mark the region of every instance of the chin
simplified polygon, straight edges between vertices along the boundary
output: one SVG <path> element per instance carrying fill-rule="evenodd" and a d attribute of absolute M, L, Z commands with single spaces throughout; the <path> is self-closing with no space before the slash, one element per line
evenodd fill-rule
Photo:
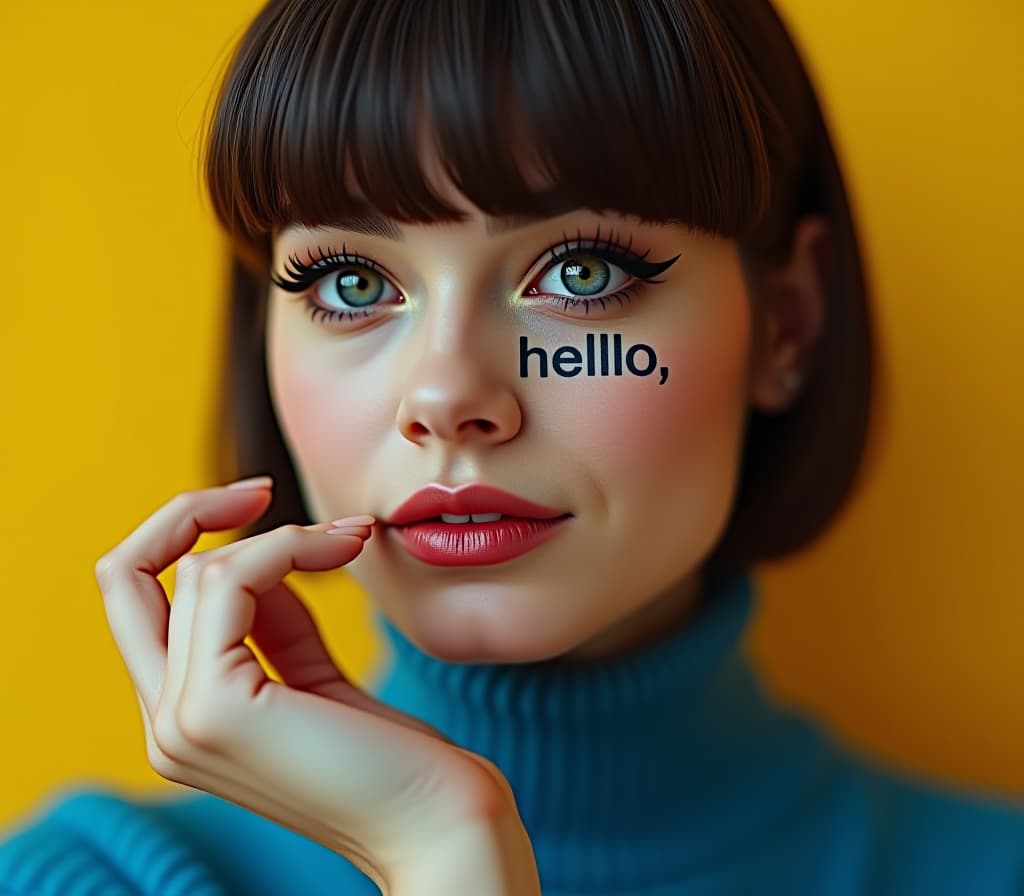
<path fill-rule="evenodd" d="M 402 614 L 390 615 L 404 635 L 421 650 L 439 660 L 454 663 L 502 663 L 513 664 L 545 661 L 570 650 L 578 643 L 567 639 L 543 600 L 535 600 L 527 610 L 510 595 L 488 597 L 476 588 L 472 596 L 464 599 L 458 595 L 448 594 L 438 601 L 420 600 L 415 607 L 405 607 Z"/>

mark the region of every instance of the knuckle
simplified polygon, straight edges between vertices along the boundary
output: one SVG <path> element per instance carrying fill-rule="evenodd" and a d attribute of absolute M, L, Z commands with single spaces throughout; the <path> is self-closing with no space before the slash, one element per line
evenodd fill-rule
<path fill-rule="evenodd" d="M 489 821 L 501 818 L 508 812 L 515 801 L 510 785 L 498 766 L 484 756 L 474 755 L 471 762 L 464 767 L 464 774 L 458 790 L 461 805 L 466 816 L 476 820 Z"/>
<path fill-rule="evenodd" d="M 185 512 L 190 510 L 196 505 L 199 493 L 197 490 L 183 490 L 175 495 L 168 503 L 168 506 L 179 512 Z"/>
<path fill-rule="evenodd" d="M 193 747 L 205 752 L 223 752 L 226 746 L 226 734 L 223 723 L 225 714 L 216 707 L 211 700 L 193 697 L 187 698 L 183 696 L 176 706 L 175 713 L 176 725 L 184 740 Z"/>
<path fill-rule="evenodd" d="M 152 726 L 152 750 L 162 756 L 167 763 L 177 763 L 184 762 L 187 751 L 185 739 L 179 727 L 174 713 L 162 710 L 155 715 Z"/>
<path fill-rule="evenodd" d="M 201 577 L 203 565 L 203 561 L 195 559 L 184 561 L 184 556 L 178 563 L 175 575 L 175 589 L 177 590 L 186 586 L 195 586 Z M 189 554 L 185 557 L 191 557 L 194 555 Z"/>
<path fill-rule="evenodd" d="M 217 558 L 208 560 L 202 563 L 198 573 L 198 581 L 203 583 L 218 582 L 222 581 L 229 576 L 231 568 L 231 563 L 225 558 Z"/>
<path fill-rule="evenodd" d="M 153 739 L 147 739 L 147 759 L 152 769 L 163 778 L 180 783 L 186 783 L 183 779 L 183 770 L 180 765 L 168 756 Z"/>
<path fill-rule="evenodd" d="M 111 550 L 102 555 L 96 562 L 94 568 L 94 575 L 97 582 L 101 588 L 105 588 L 109 587 L 115 577 L 119 564 L 118 558 L 114 550 Z"/>
<path fill-rule="evenodd" d="M 180 557 L 177 563 L 176 577 L 182 580 L 192 580 L 197 576 L 202 563 L 200 556 L 194 553 L 187 553 Z"/>

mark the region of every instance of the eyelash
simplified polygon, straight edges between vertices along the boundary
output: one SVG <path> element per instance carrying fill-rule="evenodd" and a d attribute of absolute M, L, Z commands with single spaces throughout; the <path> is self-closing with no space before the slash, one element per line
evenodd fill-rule
<path fill-rule="evenodd" d="M 563 241 L 547 250 L 549 261 L 542 269 L 535 280 L 544 276 L 555 266 L 577 254 L 588 254 L 617 266 L 639 282 L 608 295 L 589 298 L 582 296 L 551 296 L 562 299 L 563 310 L 582 304 L 587 315 L 592 305 L 599 303 L 603 310 L 610 301 L 618 301 L 620 306 L 633 298 L 643 285 L 662 283 L 653 278 L 667 269 L 678 259 L 678 255 L 664 262 L 654 263 L 645 261 L 649 251 L 639 254 L 631 250 L 632 237 L 624 247 L 616 238 L 614 230 L 602 241 L 599 226 L 596 235 L 587 242 L 582 237 L 579 230 L 573 244 L 564 232 Z M 322 279 L 345 266 L 360 265 L 384 277 L 375 261 L 356 253 L 349 253 L 344 244 L 340 253 L 333 249 L 325 250 L 318 245 L 315 256 L 308 252 L 309 262 L 304 264 L 296 255 L 288 256 L 285 268 L 285 277 L 271 276 L 272 283 L 290 293 L 307 293 L 301 297 L 315 322 L 318 314 L 322 315 L 324 321 L 372 316 L 369 309 L 334 310 L 325 308 L 307 292 Z"/>

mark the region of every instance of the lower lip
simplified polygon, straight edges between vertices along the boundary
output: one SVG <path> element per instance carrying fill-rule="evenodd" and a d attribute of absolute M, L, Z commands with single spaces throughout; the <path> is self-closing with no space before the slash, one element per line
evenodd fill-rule
<path fill-rule="evenodd" d="M 441 566 L 478 566 L 502 563 L 522 555 L 537 547 L 555 535 L 570 516 L 551 519 L 505 518 L 491 522 L 450 524 L 439 521 L 431 521 L 390 527 L 402 545 L 413 557 L 430 564 Z"/>

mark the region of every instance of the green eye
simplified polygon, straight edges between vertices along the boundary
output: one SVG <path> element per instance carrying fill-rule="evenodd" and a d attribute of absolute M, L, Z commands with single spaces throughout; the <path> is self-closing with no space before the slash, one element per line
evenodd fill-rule
<path fill-rule="evenodd" d="M 601 258 L 591 255 L 577 255 L 563 263 L 560 277 L 563 285 L 577 295 L 593 295 L 600 292 L 606 288 L 610 278 L 609 265 Z"/>
<path fill-rule="evenodd" d="M 326 252 L 318 246 L 315 254 L 310 250 L 307 262 L 294 255 L 288 256 L 283 275 L 271 274 L 271 281 L 279 288 L 287 292 L 298 294 L 314 321 L 337 322 L 351 332 L 350 324 L 363 324 L 385 311 L 403 305 L 405 300 L 401 293 L 372 260 L 356 253 L 349 254 L 344 247 L 340 253 L 334 251 Z"/>
<path fill-rule="evenodd" d="M 339 272 L 334 278 L 327 278 L 328 285 L 324 291 L 327 295 L 322 295 L 323 300 L 332 299 L 336 296 L 346 305 L 353 307 L 362 307 L 376 303 L 384 292 L 384 280 L 380 275 L 368 269 L 362 269 L 358 272 L 350 269 Z"/>

